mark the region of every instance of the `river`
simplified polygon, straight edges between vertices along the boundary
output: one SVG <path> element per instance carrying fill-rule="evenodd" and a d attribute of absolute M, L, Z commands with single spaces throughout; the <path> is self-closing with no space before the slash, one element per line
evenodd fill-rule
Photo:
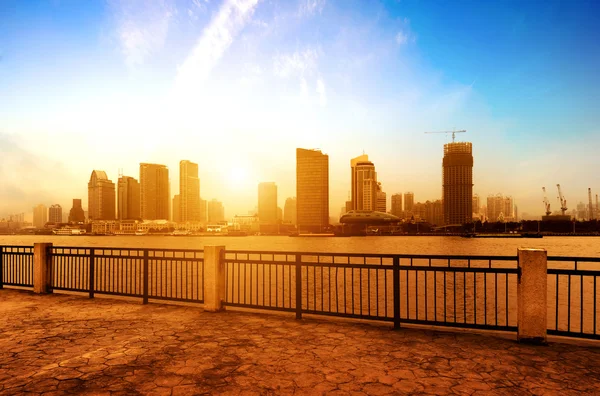
<path fill-rule="evenodd" d="M 539 239 L 515 238 L 467 238 L 443 236 L 379 236 L 357 237 L 309 237 L 263 236 L 230 237 L 220 236 L 193 237 L 171 236 L 92 236 L 0 235 L 0 245 L 32 245 L 37 242 L 50 242 L 57 246 L 108 247 L 133 248 L 190 249 L 201 249 L 207 245 L 222 245 L 231 250 L 260 250 L 352 253 L 471 255 L 500 255 L 515 256 L 519 247 L 545 248 L 550 256 L 573 256 L 600 257 L 600 237 L 546 237 Z"/>

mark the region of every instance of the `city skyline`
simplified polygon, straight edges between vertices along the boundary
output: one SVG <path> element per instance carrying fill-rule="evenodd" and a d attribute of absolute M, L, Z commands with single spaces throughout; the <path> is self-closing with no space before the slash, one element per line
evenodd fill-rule
<path fill-rule="evenodd" d="M 139 162 L 166 164 L 170 171 L 171 198 L 177 190 L 178 162 L 184 157 L 198 164 L 204 200 L 219 199 L 229 214 L 248 212 L 247 202 L 257 202 L 256 187 L 260 181 L 276 181 L 280 198 L 295 196 L 293 155 L 296 147 L 321 148 L 330 158 L 330 216 L 347 200 L 349 189 L 347 161 L 366 151 L 377 166 L 378 179 L 387 195 L 412 191 L 418 201 L 441 199 L 441 151 L 451 136 L 422 134 L 432 130 L 467 129 L 461 138 L 474 144 L 473 192 L 483 197 L 501 192 L 514 198 L 520 213 L 543 214 L 541 186 L 548 188 L 550 201 L 555 202 L 554 186 L 560 182 L 571 208 L 587 200 L 587 187 L 595 194 L 600 190 L 600 174 L 586 171 L 597 162 L 593 148 L 600 143 L 596 110 L 598 78 L 598 5 L 594 2 L 562 3 L 558 2 L 485 4 L 466 2 L 454 4 L 424 4 L 412 1 L 371 3 L 322 1 L 263 2 L 257 1 L 186 2 L 165 0 L 142 10 L 137 2 L 4 2 L 7 11 L 0 14 L 0 89 L 7 94 L 0 97 L 2 167 L 1 216 L 26 211 L 41 202 L 69 207 L 72 197 L 86 197 L 82 187 L 92 169 L 103 169 L 115 183 L 118 168 L 135 177 Z M 448 15 L 463 15 L 452 27 L 446 23 Z M 227 40 L 214 32 L 227 32 Z"/>

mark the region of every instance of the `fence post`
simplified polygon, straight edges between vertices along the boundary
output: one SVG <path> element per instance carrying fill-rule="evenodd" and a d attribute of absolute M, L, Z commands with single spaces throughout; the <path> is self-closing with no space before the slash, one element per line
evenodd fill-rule
<path fill-rule="evenodd" d="M 51 256 L 52 243 L 34 243 L 34 293 L 43 294 L 52 292 L 52 254 Z"/>
<path fill-rule="evenodd" d="M 394 330 L 400 329 L 400 278 L 399 257 L 395 256 L 393 258 L 393 292 L 394 326 Z"/>
<path fill-rule="evenodd" d="M 301 259 L 301 255 L 296 253 L 295 272 L 295 276 L 296 298 L 296 319 L 302 319 L 302 284 Z"/>
<path fill-rule="evenodd" d="M 547 338 L 547 253 L 545 249 L 540 249 L 518 248 L 518 266 L 519 270 L 517 291 L 518 297 L 518 331 L 517 338 L 519 342 L 539 344 L 546 344 Z"/>
<path fill-rule="evenodd" d="M 3 248 L 4 247 L 0 246 L 0 289 L 3 289 L 3 278 L 4 274 L 3 269 Z"/>
<path fill-rule="evenodd" d="M 90 251 L 89 264 L 89 298 L 94 298 L 95 288 L 95 249 L 91 247 Z"/>
<path fill-rule="evenodd" d="M 224 310 L 223 302 L 226 298 L 225 293 L 226 277 L 225 270 L 225 246 L 204 246 L 204 269 L 205 273 L 204 282 L 204 311 L 209 312 L 218 312 Z"/>
<path fill-rule="evenodd" d="M 148 288 L 149 266 L 149 253 L 148 249 L 144 249 L 143 264 L 143 304 L 148 304 Z"/>

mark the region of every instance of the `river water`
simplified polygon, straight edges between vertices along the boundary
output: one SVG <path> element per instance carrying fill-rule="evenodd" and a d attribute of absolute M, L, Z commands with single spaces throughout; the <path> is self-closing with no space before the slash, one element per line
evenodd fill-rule
<path fill-rule="evenodd" d="M 252 236 L 242 237 L 209 236 L 203 237 L 143 236 L 16 236 L 0 236 L 0 246 L 31 245 L 37 242 L 49 242 L 57 246 L 112 248 L 201 249 L 210 245 L 222 245 L 228 250 L 278 251 L 329 253 L 495 256 L 516 256 L 519 247 L 546 249 L 549 256 L 600 257 L 600 237 L 546 237 L 539 239 L 513 238 L 477 238 L 414 236 L 326 237 Z M 443 271 L 416 271 L 410 269 L 411 261 L 402 259 L 400 276 L 401 294 L 401 316 L 403 320 L 438 321 L 513 326 L 517 325 L 517 274 L 472 273 Z M 368 269 L 305 265 L 302 269 L 302 306 L 306 311 L 348 313 L 391 318 L 392 314 L 393 289 L 391 268 Z M 228 302 L 235 303 L 295 308 L 295 281 L 294 264 L 271 265 L 268 260 L 293 261 L 295 257 L 284 255 L 265 257 L 253 255 L 239 258 L 261 261 L 251 264 L 227 262 Z M 594 312 L 600 303 L 596 276 L 565 276 L 548 275 L 548 328 L 583 330 L 587 333 L 598 334 L 600 316 Z M 156 296 L 197 298 L 198 293 L 187 295 L 187 285 L 197 289 L 203 275 L 193 263 L 163 262 L 157 259 L 150 263 L 150 294 Z M 102 261 L 97 258 L 97 290 L 121 290 L 136 277 L 133 287 L 138 294 L 141 286 L 141 261 L 136 261 L 135 276 L 131 277 L 131 265 L 109 259 Z M 469 263 L 465 260 L 453 260 L 452 267 L 485 267 L 491 264 L 486 261 Z M 333 263 L 333 258 L 306 255 L 301 259 L 308 263 L 317 261 Z M 573 268 L 573 262 L 549 262 L 549 268 Z M 598 269 L 598 263 L 579 263 L 579 269 Z M 496 262 L 493 267 L 515 267 L 517 262 Z M 415 261 L 414 265 L 431 265 L 427 260 Z M 360 264 L 362 259 L 347 259 L 350 264 Z M 432 265 L 447 265 L 444 259 L 437 263 Z"/>
<path fill-rule="evenodd" d="M 518 247 L 545 248 L 550 256 L 573 256 L 600 257 L 600 237 L 546 237 L 539 239 L 515 238 L 468 238 L 439 236 L 378 236 L 356 237 L 309 237 L 263 236 L 230 237 L 218 236 L 195 237 L 151 236 L 56 236 L 0 235 L 0 245 L 32 245 L 37 242 L 50 242 L 58 246 L 115 247 L 128 248 L 195 249 L 200 249 L 208 245 L 222 245 L 231 250 L 251 250 L 353 253 L 453 255 L 501 255 L 516 256 Z"/>

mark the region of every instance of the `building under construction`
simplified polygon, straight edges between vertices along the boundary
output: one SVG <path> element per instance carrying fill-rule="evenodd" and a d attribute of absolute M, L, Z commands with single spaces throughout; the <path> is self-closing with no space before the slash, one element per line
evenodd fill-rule
<path fill-rule="evenodd" d="M 446 225 L 461 225 L 472 221 L 472 210 L 473 186 L 472 171 L 473 167 L 472 144 L 469 142 L 453 142 L 444 145 L 443 172 L 443 204 L 444 220 Z"/>

